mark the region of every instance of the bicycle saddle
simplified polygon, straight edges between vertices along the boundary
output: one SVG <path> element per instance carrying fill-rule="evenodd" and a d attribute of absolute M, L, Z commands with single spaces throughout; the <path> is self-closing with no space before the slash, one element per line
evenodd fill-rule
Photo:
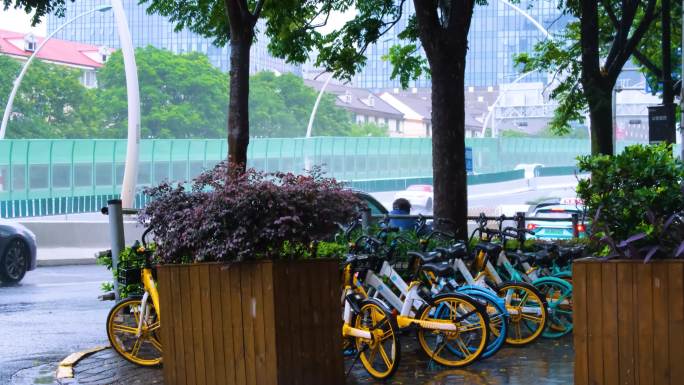
<path fill-rule="evenodd" d="M 494 257 L 498 256 L 502 249 L 502 246 L 499 244 L 488 242 L 480 242 L 475 246 L 475 250 L 479 252 L 481 250 L 483 251 L 490 256 Z"/>
<path fill-rule="evenodd" d="M 436 251 L 440 252 L 448 258 L 466 258 L 468 255 L 468 251 L 466 245 L 462 243 L 458 243 L 446 248 L 436 248 Z"/>
<path fill-rule="evenodd" d="M 452 276 L 455 274 L 455 270 L 448 264 L 441 264 L 432 263 L 426 264 L 421 266 L 421 271 L 434 273 L 433 274 L 438 277 L 443 277 Z"/>
<path fill-rule="evenodd" d="M 442 257 L 441 253 L 437 252 L 419 252 L 411 251 L 406 254 L 410 257 L 414 257 L 419 258 L 424 263 L 428 263 L 432 262 L 437 261 Z"/>

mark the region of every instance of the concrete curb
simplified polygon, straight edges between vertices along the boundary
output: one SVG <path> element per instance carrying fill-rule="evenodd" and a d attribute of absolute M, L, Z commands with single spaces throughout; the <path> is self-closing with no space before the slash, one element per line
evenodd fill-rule
<path fill-rule="evenodd" d="M 61 361 L 57 369 L 56 374 L 56 380 L 65 379 L 69 379 L 74 377 L 73 367 L 81 360 L 86 357 L 93 354 L 106 349 L 111 348 L 107 346 L 98 347 L 71 354 Z"/>
<path fill-rule="evenodd" d="M 97 264 L 97 260 L 94 258 L 83 258 L 79 259 L 64 259 L 42 260 L 37 260 L 37 267 L 51 267 L 59 266 L 82 265 L 93 265 Z"/>

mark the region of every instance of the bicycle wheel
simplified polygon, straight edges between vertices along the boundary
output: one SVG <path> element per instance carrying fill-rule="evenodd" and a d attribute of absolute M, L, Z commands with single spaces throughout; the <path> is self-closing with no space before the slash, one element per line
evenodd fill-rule
<path fill-rule="evenodd" d="M 548 306 L 548 320 L 542 336 L 546 338 L 559 338 L 573 331 L 573 311 L 572 288 L 564 281 L 555 282 L 549 279 L 543 279 L 533 284 L 545 298 Z"/>
<path fill-rule="evenodd" d="M 127 360 L 135 364 L 143 366 L 155 366 L 160 364 L 162 360 L 162 346 L 158 337 L 160 322 L 151 301 L 148 301 L 146 315 L 143 319 L 140 334 L 138 330 L 141 318 L 142 303 L 140 298 L 127 298 L 115 305 L 109 313 L 107 320 L 107 334 L 111 345 L 117 353 Z"/>
<path fill-rule="evenodd" d="M 484 308 L 475 301 L 467 296 L 458 294 L 443 294 L 435 297 L 432 304 L 423 306 L 418 314 L 418 320 L 429 322 L 418 329 L 418 339 L 422 348 L 429 358 L 443 365 L 451 367 L 461 367 L 469 364 L 481 356 L 487 347 L 489 322 Z M 456 325 L 455 330 L 441 330 L 437 328 L 432 328 L 428 326 L 441 324 Z"/>
<path fill-rule="evenodd" d="M 534 341 L 542 335 L 548 316 L 546 302 L 543 295 L 533 286 L 529 284 L 521 282 L 510 282 L 502 284 L 497 290 L 497 294 L 504 299 L 507 310 L 510 315 L 510 324 L 509 331 L 506 342 L 510 344 L 519 346 L 526 345 Z"/>
<path fill-rule="evenodd" d="M 501 349 L 505 342 L 508 329 L 508 315 L 502 300 L 496 296 L 494 292 L 487 293 L 477 288 L 465 287 L 458 290 L 459 293 L 463 293 L 476 300 L 483 306 L 486 307 L 487 314 L 489 322 L 489 337 L 486 349 L 482 355 L 482 358 L 487 358 L 492 356 Z M 440 311 L 446 310 L 446 306 L 442 305 Z M 453 349 L 453 347 L 449 346 L 447 347 Z"/>
<path fill-rule="evenodd" d="M 386 379 L 392 376 L 399 365 L 401 346 L 399 340 L 397 324 L 389 310 L 375 299 L 366 299 L 361 304 L 360 312 L 354 316 L 352 323 L 355 328 L 371 332 L 372 336 L 371 340 L 355 337 L 355 345 L 362 363 L 364 367 L 371 376 L 377 379 Z"/>

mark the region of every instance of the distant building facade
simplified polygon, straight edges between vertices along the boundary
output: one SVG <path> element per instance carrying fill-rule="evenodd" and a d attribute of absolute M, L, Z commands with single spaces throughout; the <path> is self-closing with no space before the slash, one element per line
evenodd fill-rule
<path fill-rule="evenodd" d="M 404 136 L 404 116 L 402 112 L 394 108 L 376 95 L 367 90 L 333 83 L 331 82 L 325 87 L 325 92 L 336 95 L 336 105 L 341 108 L 346 110 L 351 113 L 353 122 L 359 124 L 370 123 L 386 127 L 389 136 L 398 137 Z M 319 92 L 323 86 L 325 82 L 313 80 L 304 80 L 305 84 L 313 88 Z"/>
<path fill-rule="evenodd" d="M 525 52 L 532 52 L 535 44 L 545 38 L 544 34 L 529 20 L 519 12 L 515 10 L 508 0 L 491 0 L 484 6 L 476 5 L 470 30 L 465 79 L 465 86 L 486 87 L 510 82 L 521 72 L 515 68 L 513 61 L 514 55 Z M 354 86 L 376 90 L 385 90 L 400 87 L 399 81 L 390 79 L 392 67 L 388 61 L 384 61 L 382 57 L 388 54 L 391 46 L 402 43 L 397 34 L 405 29 L 410 16 L 415 13 L 413 1 L 405 1 L 401 20 L 375 44 L 370 46 L 366 52 L 368 60 L 363 70 L 354 79 Z M 563 15 L 557 6 L 557 0 L 522 0 L 514 6 L 527 13 L 551 33 L 561 30 L 571 18 Z M 423 76 L 410 85 L 419 88 L 429 88 L 431 83 L 428 77 Z M 546 81 L 545 75 L 536 75 L 529 76 L 528 81 Z"/>
<path fill-rule="evenodd" d="M 81 70 L 82 74 L 80 80 L 85 87 L 92 88 L 97 86 L 96 70 L 103 65 L 114 50 L 110 48 L 67 41 L 53 38 L 38 52 L 36 58 L 47 63 L 65 66 Z M 45 37 L 37 37 L 30 33 L 28 34 L 0 30 L 0 54 L 16 58 L 20 60 L 27 60 L 37 49 L 43 41 Z"/>
<path fill-rule="evenodd" d="M 229 46 L 219 47 L 212 44 L 212 40 L 201 36 L 187 29 L 175 33 L 174 25 L 163 16 L 147 13 L 145 4 L 140 5 L 137 0 L 122 0 L 126 14 L 134 46 L 139 47 L 153 46 L 157 48 L 169 50 L 175 53 L 200 52 L 207 55 L 212 64 L 226 73 L 230 67 Z M 76 20 L 57 33 L 57 38 L 101 46 L 120 48 L 118 33 L 112 12 L 96 12 L 88 16 Z M 251 54 L 250 73 L 266 70 L 282 73 L 290 72 L 301 75 L 301 66 L 289 64 L 283 60 L 272 57 L 267 50 L 268 40 L 263 33 L 259 33 L 252 47 Z M 107 0 L 81 0 L 74 2 L 67 2 L 65 17 L 60 19 L 53 14 L 48 15 L 47 20 L 48 33 L 52 33 L 68 19 L 101 6 L 110 4 Z M 257 29 L 264 31 L 264 26 L 260 25 Z"/>

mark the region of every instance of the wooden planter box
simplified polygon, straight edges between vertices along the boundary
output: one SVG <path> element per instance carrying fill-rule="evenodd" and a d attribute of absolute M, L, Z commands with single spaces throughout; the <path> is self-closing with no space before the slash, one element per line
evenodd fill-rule
<path fill-rule="evenodd" d="M 158 278 L 162 324 L 161 337 L 163 346 L 164 378 L 166 385 L 187 384 L 224 384 L 229 385 L 344 384 L 344 373 L 341 338 L 340 278 L 338 262 L 333 260 L 290 261 L 273 261 L 220 264 L 167 265 L 158 267 Z"/>
<path fill-rule="evenodd" d="M 611 385 L 684 384 L 684 261 L 678 260 L 655 261 L 645 264 L 641 261 L 576 261 L 573 266 L 575 385 L 592 384 Z"/>

